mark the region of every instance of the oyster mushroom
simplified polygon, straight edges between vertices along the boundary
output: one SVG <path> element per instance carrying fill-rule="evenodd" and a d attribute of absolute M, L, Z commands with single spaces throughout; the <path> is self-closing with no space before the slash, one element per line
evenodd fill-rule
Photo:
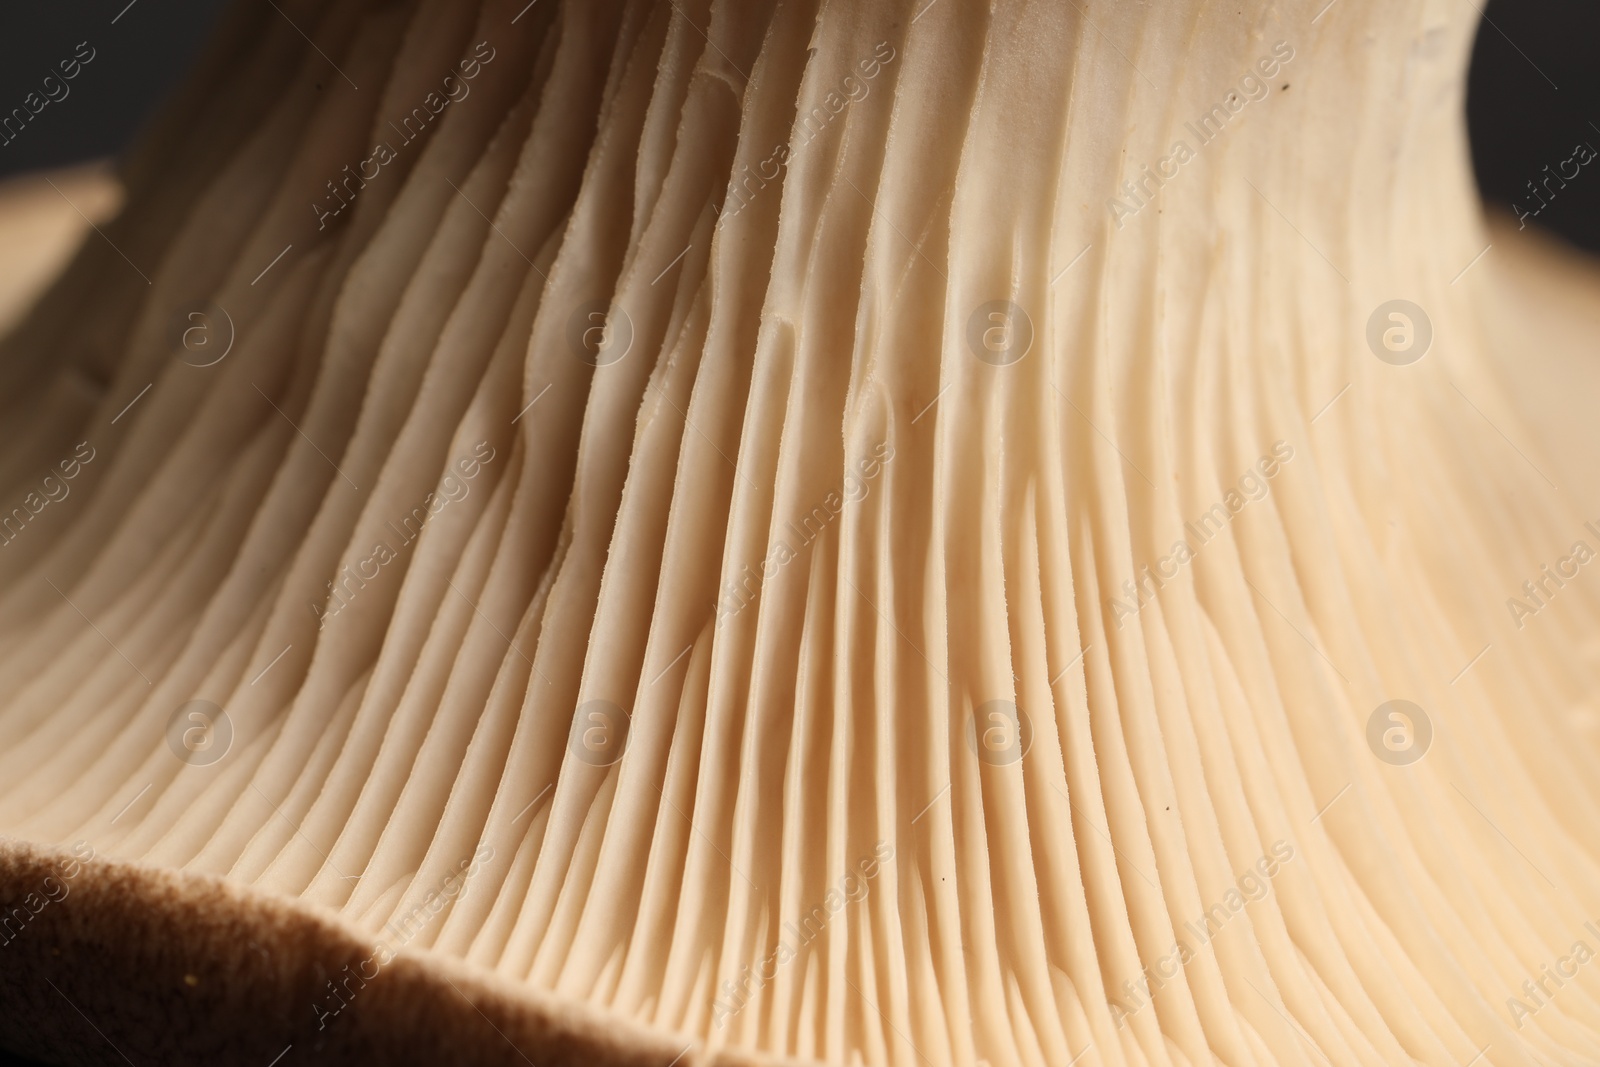
<path fill-rule="evenodd" d="M 1576 383 L 1594 380 L 1581 343 L 1597 303 L 1593 268 L 1504 230 L 1496 256 L 1467 168 L 1461 97 L 1475 9 L 1419 2 L 1108 5 L 942 2 L 287 3 L 244 7 L 124 173 L 126 201 L 5 342 L 0 530 L 0 890 L 7 905 L 0 1038 L 36 1053 L 190 1061 L 1000 1064 L 1581 1064 L 1600 1058 L 1600 822 L 1595 785 L 1597 491 Z M 1529 306 L 1540 353 L 1526 382 L 1512 371 Z"/>

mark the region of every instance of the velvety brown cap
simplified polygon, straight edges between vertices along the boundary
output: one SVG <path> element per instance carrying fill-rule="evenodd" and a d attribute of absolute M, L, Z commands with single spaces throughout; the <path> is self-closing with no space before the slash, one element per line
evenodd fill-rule
<path fill-rule="evenodd" d="M 398 1065 L 448 1064 L 647 1067 L 775 1064 L 781 1061 L 720 1052 L 537 993 L 431 951 L 403 950 L 385 965 L 353 928 L 328 911 L 233 885 L 213 876 L 148 868 L 100 858 L 80 863 L 69 854 L 5 840 L 0 851 L 0 1044 L 63 1064 L 205 1064 L 220 1067 L 289 1067 L 304 1063 Z"/>

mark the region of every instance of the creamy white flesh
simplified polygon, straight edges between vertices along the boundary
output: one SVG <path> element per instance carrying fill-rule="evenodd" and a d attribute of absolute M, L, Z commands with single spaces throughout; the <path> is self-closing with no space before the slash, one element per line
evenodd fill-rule
<path fill-rule="evenodd" d="M 1539 569 L 1600 545 L 1600 493 L 1574 341 L 1600 287 L 1573 268 L 1523 333 L 1518 288 L 1558 261 L 1509 229 L 1490 252 L 1467 166 L 1460 102 L 1476 9 L 1444 0 L 1216 4 L 892 2 L 466 4 L 425 0 L 410 10 L 285 4 L 330 58 L 305 49 L 269 12 L 128 170 L 128 209 L 10 342 L 0 374 L 5 514 L 84 441 L 95 456 L 0 551 L 0 833 L 229 878 L 337 911 L 376 937 L 442 893 L 446 905 L 405 940 L 708 1043 L 847 1064 L 1468 1064 L 1582 1064 L 1600 1061 L 1600 964 L 1573 963 L 1577 941 L 1599 953 L 1600 837 L 1595 745 L 1600 565 L 1554 584 Z M 1434 340 L 1420 363 L 1392 366 L 1368 348 L 1368 317 L 1394 298 L 1425 308 Z M 1394 698 L 1424 708 L 1433 741 L 1417 763 L 1379 759 L 1367 722 Z M 217 762 L 179 760 L 167 724 L 195 698 L 225 708 L 233 739 Z M 483 40 L 495 53 L 414 143 L 390 125 L 426 99 Z M 187 311 L 224 308 L 236 339 L 212 367 L 180 345 Z M 382 142 L 396 152 L 342 209 L 328 189 Z M 1527 343 L 1540 349 L 1527 409 L 1504 396 Z M 626 750 L 606 735 L 595 700 L 626 710 Z M 1026 714 L 1027 754 L 1011 760 L 1009 706 Z M 1184 528 L 1223 505 L 1209 539 Z"/>

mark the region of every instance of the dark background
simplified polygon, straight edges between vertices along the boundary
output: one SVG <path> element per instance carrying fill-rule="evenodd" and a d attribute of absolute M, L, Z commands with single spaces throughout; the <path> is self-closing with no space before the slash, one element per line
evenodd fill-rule
<path fill-rule="evenodd" d="M 1526 183 L 1544 181 L 1546 165 L 1553 175 L 1580 142 L 1600 151 L 1600 6 L 1592 0 L 1498 0 L 1488 4 L 1479 33 L 1470 75 L 1468 109 L 1474 164 L 1486 199 L 1530 211 L 1541 208 Z M 1592 251 L 1600 252 L 1600 159 L 1595 159 L 1562 189 L 1552 181 L 1555 195 L 1529 225 L 1541 225 Z"/>
<path fill-rule="evenodd" d="M 9 114 L 30 92 L 39 91 L 46 75 L 59 74 L 58 61 L 71 58 L 79 42 L 87 42 L 96 56 L 69 85 L 67 98 L 47 105 L 10 144 L 0 145 L 0 175 L 85 161 L 113 154 L 125 146 L 157 103 L 178 83 L 225 5 L 225 0 L 135 0 L 130 8 L 126 0 L 0 0 L 0 114 Z"/>
<path fill-rule="evenodd" d="M 228 0 L 108 0 L 5 0 L 0 15 L 0 111 L 10 111 L 84 40 L 98 55 L 72 83 L 68 98 L 48 106 L 13 143 L 0 147 L 0 177 L 28 170 L 65 165 L 114 154 L 126 145 L 160 99 L 178 82 Z M 1519 204 L 1528 211 L 1541 207 L 1526 186 L 1571 157 L 1580 141 L 1600 150 L 1600 7 L 1591 0 L 1492 0 L 1479 33 L 1469 81 L 1469 119 L 1475 167 L 1486 199 L 1504 205 Z M 1600 162 L 1598 158 L 1558 192 L 1530 223 L 1547 228 L 1592 251 L 1600 252 Z M 0 1052 L 0 1066 L 27 1064 Z"/>

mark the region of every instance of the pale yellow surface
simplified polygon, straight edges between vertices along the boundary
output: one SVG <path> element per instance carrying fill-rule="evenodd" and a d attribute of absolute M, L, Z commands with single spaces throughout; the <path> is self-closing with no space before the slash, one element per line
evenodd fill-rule
<path fill-rule="evenodd" d="M 160 164 L 131 172 L 125 262 L 104 250 L 7 354 L 0 488 L 7 509 L 83 441 L 94 460 L 0 552 L 0 833 L 226 878 L 339 914 L 362 929 L 699 1042 L 845 1065 L 1592 1065 L 1600 1062 L 1600 962 L 1545 976 L 1600 948 L 1600 566 L 1574 549 L 1600 550 L 1593 267 L 1487 224 L 1469 174 L 1461 103 L 1477 8 L 1454 0 L 1173 2 L 594 0 L 540 4 L 423 0 L 410 8 L 299 4 L 321 47 L 271 84 L 246 54 Z M 480 40 L 494 43 L 470 90 L 347 199 L 326 184 L 363 160 Z M 1367 326 L 1394 299 L 1423 308 L 1433 344 L 1409 366 L 1378 358 Z M 183 322 L 200 305 L 227 313 L 228 356 L 200 367 Z M 226 711 L 225 743 L 185 710 L 197 699 Z M 1398 699 L 1422 718 L 1373 721 Z M 1423 758 L 1397 759 L 1428 728 Z"/>
<path fill-rule="evenodd" d="M 0 181 L 0 333 L 10 329 L 32 301 L 64 265 L 79 243 L 92 234 L 91 222 L 103 222 L 116 212 L 121 200 L 120 188 L 107 165 L 91 165 L 43 174 L 28 174 Z"/>

